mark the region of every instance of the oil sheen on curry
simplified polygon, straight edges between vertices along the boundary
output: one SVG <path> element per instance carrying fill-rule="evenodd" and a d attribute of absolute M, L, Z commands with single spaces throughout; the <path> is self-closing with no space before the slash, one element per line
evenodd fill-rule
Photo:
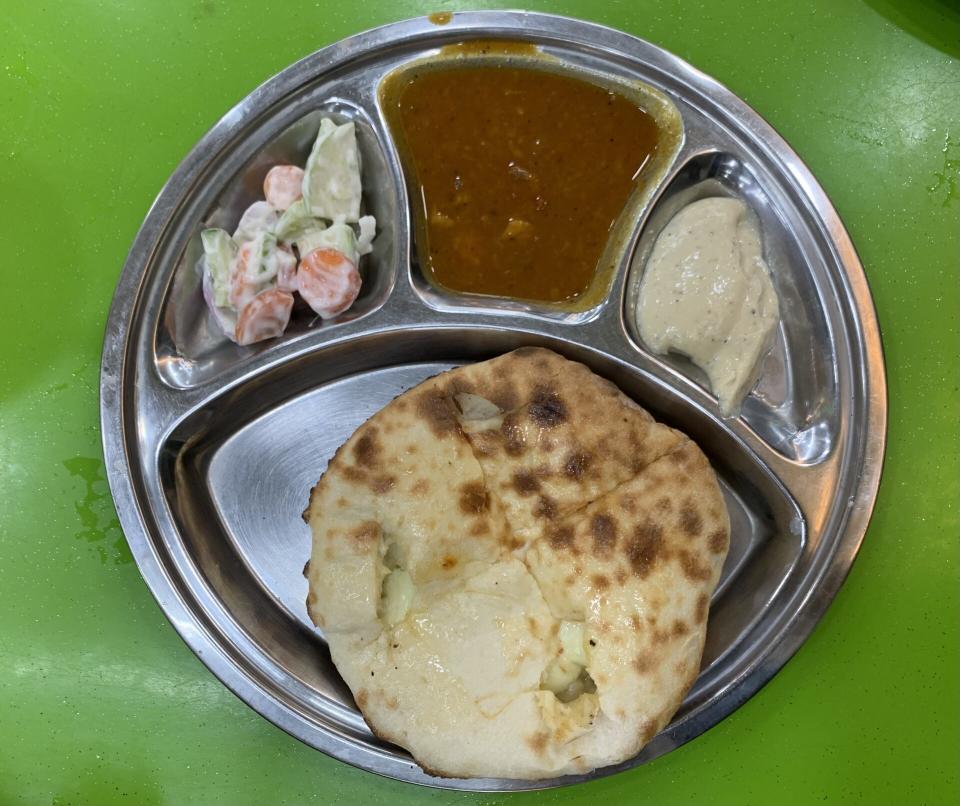
<path fill-rule="evenodd" d="M 456 292 L 577 306 L 595 280 L 612 231 L 660 142 L 657 121 L 634 100 L 580 78 L 511 61 L 470 63 L 451 60 L 446 66 L 430 65 L 401 72 L 385 85 L 382 100 L 392 129 L 397 136 L 418 218 L 419 256 L 422 268 L 435 285 Z"/>

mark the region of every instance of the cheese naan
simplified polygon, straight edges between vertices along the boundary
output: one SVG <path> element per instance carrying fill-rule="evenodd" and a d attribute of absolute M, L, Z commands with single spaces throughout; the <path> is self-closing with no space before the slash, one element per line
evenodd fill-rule
<path fill-rule="evenodd" d="M 404 393 L 362 425 L 339 450 L 312 493 L 306 517 L 313 534 L 307 611 L 326 637 L 333 660 L 374 733 L 407 749 L 428 773 L 447 776 L 537 779 L 584 772 L 631 758 L 667 724 L 698 673 L 711 594 L 716 586 L 729 543 L 729 518 L 714 472 L 698 447 L 684 435 L 658 422 L 608 381 L 546 349 L 528 348 L 442 374 Z"/>

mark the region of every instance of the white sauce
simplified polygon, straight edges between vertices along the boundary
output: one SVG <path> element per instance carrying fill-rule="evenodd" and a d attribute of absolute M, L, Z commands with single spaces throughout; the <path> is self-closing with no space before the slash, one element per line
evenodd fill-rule
<path fill-rule="evenodd" d="M 760 232 L 747 206 L 739 200 L 727 198 L 706 198 L 690 204 L 673 217 L 656 240 L 642 278 L 637 309 L 637 320 L 642 341 L 653 351 L 662 354 L 672 351 L 684 354 L 704 370 L 725 414 L 734 413 L 754 381 L 758 362 L 770 345 L 770 337 L 779 317 L 778 299 L 763 258 Z"/>

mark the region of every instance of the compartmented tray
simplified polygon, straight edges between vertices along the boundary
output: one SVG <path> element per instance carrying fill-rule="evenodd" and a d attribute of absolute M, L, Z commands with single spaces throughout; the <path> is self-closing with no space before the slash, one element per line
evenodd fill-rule
<path fill-rule="evenodd" d="M 548 346 L 606 376 L 658 418 L 697 439 L 718 472 L 731 516 L 731 549 L 712 605 L 701 674 L 671 724 L 634 759 L 587 776 L 610 774 L 654 758 L 702 733 L 744 702 L 781 667 L 809 634 L 840 586 L 864 536 L 878 486 L 885 442 L 886 390 L 879 333 L 867 284 L 852 245 L 823 191 L 790 148 L 757 114 L 714 81 L 653 45 L 607 28 L 563 18 L 514 11 L 456 14 L 445 26 L 420 18 L 373 30 L 323 49 L 277 75 L 237 105 L 195 147 L 162 190 L 137 237 L 119 282 L 107 326 L 101 377 L 102 426 L 108 475 L 120 519 L 140 570 L 174 627 L 216 676 L 266 718 L 319 750 L 374 772 L 417 783 L 471 790 L 529 789 L 572 783 L 575 777 L 535 782 L 437 779 L 422 772 L 405 752 L 371 735 L 330 660 L 322 635 L 306 617 L 304 567 L 311 537 L 299 514 L 333 453 L 361 423 L 403 390 L 444 369 L 527 345 Z M 430 285 L 419 266 L 404 173 L 378 98 L 383 77 L 450 44 L 481 38 L 531 41 L 563 67 L 615 83 L 643 82 L 669 99 L 683 130 L 623 233 L 605 295 L 582 312 L 447 293 Z M 363 291 L 350 311 L 329 323 L 298 315 L 282 338 L 240 348 L 213 330 L 198 288 L 199 230 L 205 224 L 231 226 L 254 199 L 267 169 L 278 162 L 303 162 L 321 116 L 357 122 L 366 205 L 380 223 L 374 251 L 365 261 Z M 743 198 L 760 217 L 767 261 L 781 302 L 781 322 L 758 384 L 736 418 L 724 418 L 701 373 L 690 362 L 646 351 L 631 319 L 643 266 L 658 233 L 677 209 L 695 199 L 716 194 Z"/>

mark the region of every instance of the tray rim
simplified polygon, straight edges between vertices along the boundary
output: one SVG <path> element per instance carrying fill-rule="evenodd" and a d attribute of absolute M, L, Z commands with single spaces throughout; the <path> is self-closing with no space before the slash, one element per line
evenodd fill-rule
<path fill-rule="evenodd" d="M 546 788 L 608 775 L 635 766 L 635 759 L 582 776 L 536 781 L 504 781 L 493 779 L 437 779 L 424 774 L 411 764 L 414 775 L 401 775 L 359 764 L 354 752 L 334 752 L 307 739 L 293 725 L 295 713 L 262 692 L 199 626 L 196 614 L 187 608 L 147 535 L 149 514 L 142 509 L 128 471 L 127 441 L 123 419 L 125 396 L 131 393 L 121 385 L 128 368 L 125 360 L 132 347 L 130 329 L 144 269 L 155 246 L 161 241 L 166 222 L 192 171 L 202 163 L 202 152 L 238 122 L 248 110 L 309 63 L 330 59 L 320 73 L 365 52 L 368 43 L 391 33 L 425 37 L 437 27 L 426 18 L 413 18 L 381 26 L 329 45 L 282 70 L 231 108 L 198 142 L 171 175 L 152 204 L 125 261 L 107 319 L 101 366 L 101 426 L 107 477 L 124 533 L 141 573 L 168 619 L 190 648 L 228 688 L 267 719 L 298 738 L 335 757 L 374 772 L 430 786 L 487 791 Z M 583 34 L 613 37 L 621 46 L 647 48 L 687 78 L 729 112 L 751 116 L 752 131 L 767 147 L 772 144 L 827 229 L 860 325 L 858 332 L 867 362 L 853 368 L 855 379 L 866 387 L 867 434 L 860 485 L 833 555 L 790 624 L 802 617 L 802 628 L 784 633 L 770 654 L 723 695 L 721 712 L 708 726 L 715 724 L 755 693 L 789 660 L 819 621 L 844 580 L 863 541 L 878 493 L 887 436 L 887 391 L 881 339 L 874 306 L 862 265 L 839 217 L 817 181 L 781 136 L 755 111 L 719 83 L 658 46 L 626 33 L 594 23 L 561 16 L 523 12 L 484 11 L 455 13 L 445 30 L 474 34 L 493 21 L 500 31 L 513 25 L 519 39 L 528 34 L 524 20 L 536 23 L 528 35 L 536 37 L 536 24 L 575 27 Z M 678 738 L 677 746 L 701 733 L 702 729 Z M 293 354 L 280 357 L 278 364 L 292 358 Z"/>

